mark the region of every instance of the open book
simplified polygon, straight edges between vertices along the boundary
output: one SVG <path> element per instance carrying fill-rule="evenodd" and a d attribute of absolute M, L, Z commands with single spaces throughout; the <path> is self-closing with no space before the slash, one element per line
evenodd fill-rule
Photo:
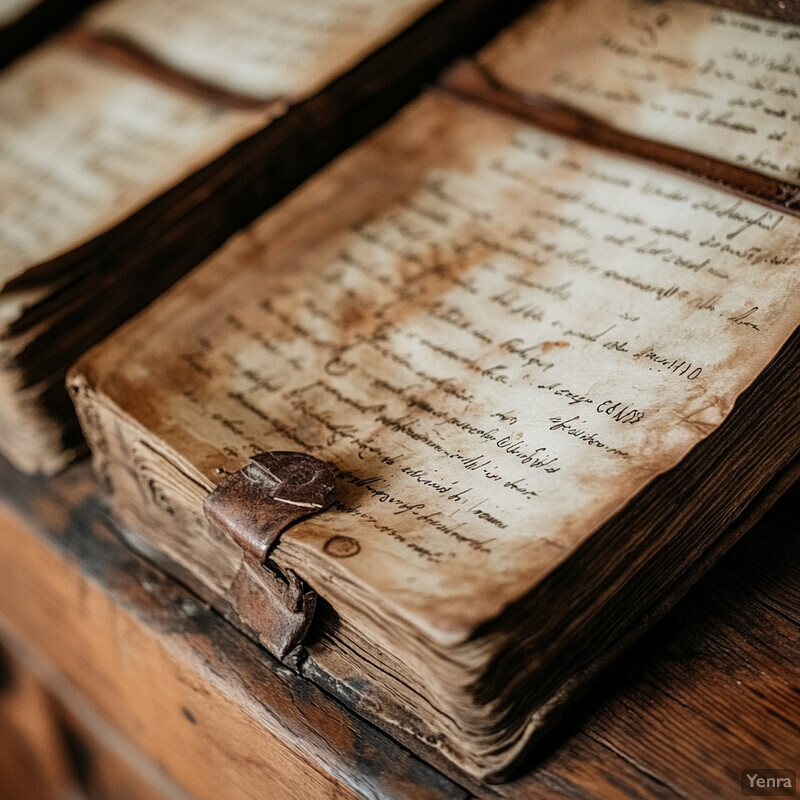
<path fill-rule="evenodd" d="M 12 64 L 0 77 L 0 355 L 0 449 L 22 469 L 52 471 L 67 462 L 81 439 L 62 383 L 67 365 L 212 251 L 230 235 L 397 108 L 446 61 L 491 30 L 487 2 L 418 0 L 309 2 L 183 0 L 171 3 L 113 0 L 96 6 L 78 25 Z"/>
<path fill-rule="evenodd" d="M 489 77 L 480 91 L 433 89 L 227 244 L 138 318 L 80 360 L 68 379 L 99 475 L 110 490 L 134 546 L 159 561 L 252 635 L 254 618 L 236 589 L 253 579 L 237 540 L 203 514 L 204 502 L 260 452 L 301 451 L 329 463 L 338 482 L 335 504 L 280 533 L 263 569 L 299 578 L 318 595 L 315 616 L 302 648 L 289 656 L 300 670 L 433 759 L 440 756 L 468 775 L 497 780 L 507 776 L 592 675 L 669 605 L 744 529 L 730 526 L 789 475 L 800 443 L 796 328 L 800 320 L 800 219 L 776 198 L 756 201 L 690 174 L 709 134 L 690 116 L 681 135 L 660 124 L 666 162 L 606 150 L 578 138 L 587 130 L 613 132 L 621 144 L 649 136 L 648 101 L 677 86 L 675 58 L 699 65 L 710 51 L 722 58 L 719 35 L 767 64 L 800 30 L 777 22 L 773 36 L 755 18 L 684 2 L 556 2 L 481 53 L 471 73 Z M 618 43 L 594 71 L 598 94 L 628 62 L 618 49 L 666 16 L 657 44 L 643 51 L 642 116 L 617 119 L 612 108 L 581 109 L 552 96 L 560 115 L 582 121 L 568 138 L 529 123 L 527 94 L 551 95 L 545 73 L 525 62 L 549 47 L 558 14 L 559 54 L 581 53 L 570 38 L 588 30 Z M 734 189 L 744 161 L 763 152 L 786 167 L 769 179 L 796 186 L 795 154 L 772 143 L 773 119 L 747 103 L 736 116 L 757 129 L 750 139 L 716 139 L 714 168 L 731 167 L 724 184 Z M 702 90 L 704 76 L 688 69 L 682 98 L 703 91 L 711 114 L 721 114 L 763 67 L 737 62 L 737 79 Z M 758 89 L 768 107 L 785 109 L 787 142 L 797 135 L 800 75 L 781 75 L 786 94 Z"/>

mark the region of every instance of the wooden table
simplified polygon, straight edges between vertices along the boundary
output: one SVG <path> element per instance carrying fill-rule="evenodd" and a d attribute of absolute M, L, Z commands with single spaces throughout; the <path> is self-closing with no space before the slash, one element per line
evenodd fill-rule
<path fill-rule="evenodd" d="M 190 594 L 124 547 L 114 534 L 114 524 L 86 463 L 49 482 L 25 478 L 0 465 L 0 637 L 9 651 L 0 674 L 0 798 L 14 780 L 37 785 L 35 800 L 48 800 L 69 784 L 72 798 L 197 798 L 203 800 L 342 798 L 715 798 L 741 797 L 740 772 L 747 768 L 800 769 L 800 486 L 796 486 L 770 513 L 664 621 L 623 657 L 525 775 L 506 787 L 464 787 L 431 767 L 268 656 Z M 29 766 L 15 776 L 9 754 L 21 742 L 30 752 L 41 751 L 40 774 Z M 9 797 L 24 800 L 19 787 Z"/>

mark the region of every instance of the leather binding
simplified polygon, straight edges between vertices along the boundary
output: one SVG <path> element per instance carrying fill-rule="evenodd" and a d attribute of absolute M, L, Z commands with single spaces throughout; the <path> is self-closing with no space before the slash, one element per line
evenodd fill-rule
<path fill-rule="evenodd" d="M 243 622 L 253 629 L 262 644 L 275 656 L 282 659 L 301 644 L 311 625 L 316 605 L 316 594 L 291 570 L 284 571 L 268 558 L 282 531 L 299 520 L 323 510 L 333 501 L 335 484 L 332 472 L 325 463 L 304 453 L 278 451 L 257 454 L 241 469 L 229 475 L 207 496 L 203 510 L 210 521 L 233 538 L 243 551 L 243 559 L 226 597 Z"/>

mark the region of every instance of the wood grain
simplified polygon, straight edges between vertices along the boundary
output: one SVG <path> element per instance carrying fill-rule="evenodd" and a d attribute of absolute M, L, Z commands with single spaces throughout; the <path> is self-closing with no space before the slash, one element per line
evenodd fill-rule
<path fill-rule="evenodd" d="M 0 619 L 3 627 L 35 644 L 123 735 L 197 798 L 284 797 L 466 798 L 471 797 L 623 799 L 739 797 L 739 772 L 753 766 L 796 769 L 800 761 L 800 542 L 796 539 L 799 485 L 657 626 L 623 657 L 555 736 L 550 751 L 526 767 L 528 773 L 503 787 L 473 786 L 467 792 L 270 658 L 182 589 L 121 546 L 87 467 L 83 464 L 50 483 L 23 478 L 9 469 L 0 469 L 0 492 L 8 505 L 0 513 Z"/>
<path fill-rule="evenodd" d="M 3 679 L 0 692 L 0 797 L 4 800 L 168 800 L 190 800 L 189 796 L 173 783 L 99 715 L 83 697 L 68 685 L 60 673 L 33 653 L 25 643 L 11 642 L 8 649 L 1 643 Z"/>
<path fill-rule="evenodd" d="M 133 555 L 114 538 L 86 464 L 53 484 L 51 493 L 13 474 L 6 485 L 40 521 L 40 531 L 34 535 L 16 513 L 3 509 L 0 519 L 0 619 L 14 636 L 34 643 L 117 729 L 196 798 L 240 798 L 465 797 L 462 790 L 346 712 L 236 632 L 192 596 Z"/>
<path fill-rule="evenodd" d="M 52 713 L 50 699 L 41 685 L 27 672 L 21 669 L 11 655 L 3 647 L 0 653 L 2 677 L 0 681 L 0 797 L 4 800 L 56 800 L 71 783 L 69 765 L 60 741 L 59 732 Z"/>

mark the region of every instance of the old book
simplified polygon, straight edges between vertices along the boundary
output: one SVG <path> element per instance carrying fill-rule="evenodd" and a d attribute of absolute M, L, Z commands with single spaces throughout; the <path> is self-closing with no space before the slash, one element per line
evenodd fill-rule
<path fill-rule="evenodd" d="M 800 117 L 797 93 L 800 70 L 797 27 L 754 16 L 723 11 L 692 0 L 667 3 L 657 10 L 637 0 L 573 0 L 544 3 L 482 52 L 476 62 L 492 87 L 508 90 L 540 113 L 561 114 L 589 128 L 598 121 L 612 125 L 623 136 L 603 143 L 645 156 L 665 159 L 735 188 L 744 188 L 763 199 L 796 204 L 800 170 Z M 800 9 L 783 11 L 800 23 Z"/>
<path fill-rule="evenodd" d="M 737 179 L 756 174 L 736 158 L 743 145 L 720 138 L 712 167 L 730 170 L 715 186 L 693 138 L 636 151 L 643 132 L 552 98 L 544 123 L 570 131 L 567 137 L 530 123 L 542 105 L 524 84 L 516 94 L 492 74 L 493 65 L 550 39 L 552 29 L 524 22 L 439 89 L 429 92 L 238 235 L 144 313 L 80 360 L 68 379 L 99 475 L 111 492 L 131 545 L 161 563 L 238 625 L 350 705 L 452 772 L 494 781 L 509 776 L 596 672 L 661 613 L 722 553 L 795 472 L 800 433 L 797 338 L 800 218 L 777 197 L 751 191 Z M 271 499 L 240 506 L 231 489 L 252 495 L 274 481 L 275 451 L 298 451 L 328 462 L 337 482 L 335 503 L 263 542 Z M 657 96 L 675 75 L 667 55 L 711 48 L 721 20 L 740 29 L 754 18 L 670 0 L 628 3 L 630 15 L 600 17 L 616 37 L 664 13 L 675 23 L 701 9 L 675 42 L 663 41 L 646 87 Z M 295 613 L 311 607 L 317 607 L 302 644 L 290 652 L 276 644 L 284 618 L 275 611 L 288 595 Z M 776 37 L 750 30 L 750 52 L 770 52 Z M 716 88 L 708 103 L 723 109 L 739 84 Z M 312 499 L 288 492 L 285 503 L 311 511 Z M 770 148 L 760 127 L 745 153 Z M 789 115 L 800 112 L 797 94 L 780 100 Z M 555 3 L 549 13 L 566 12 L 578 3 Z M 796 177 L 788 170 L 775 180 L 786 186 Z M 557 52 L 580 50 L 565 39 Z M 781 22 L 782 37 L 800 32 Z M 785 81 L 800 90 L 800 75 Z"/>
<path fill-rule="evenodd" d="M 78 25 L 13 63 L 0 77 L 0 352 L 3 367 L 0 376 L 0 449 L 24 470 L 54 471 L 72 457 L 81 440 L 62 381 L 68 364 L 217 247 L 231 234 L 410 98 L 447 59 L 476 43 L 513 11 L 514 2 L 498 16 L 485 0 L 407 0 L 317 3 L 238 0 L 222 4 L 200 0 L 165 3 L 113 0 L 95 7 Z"/>

